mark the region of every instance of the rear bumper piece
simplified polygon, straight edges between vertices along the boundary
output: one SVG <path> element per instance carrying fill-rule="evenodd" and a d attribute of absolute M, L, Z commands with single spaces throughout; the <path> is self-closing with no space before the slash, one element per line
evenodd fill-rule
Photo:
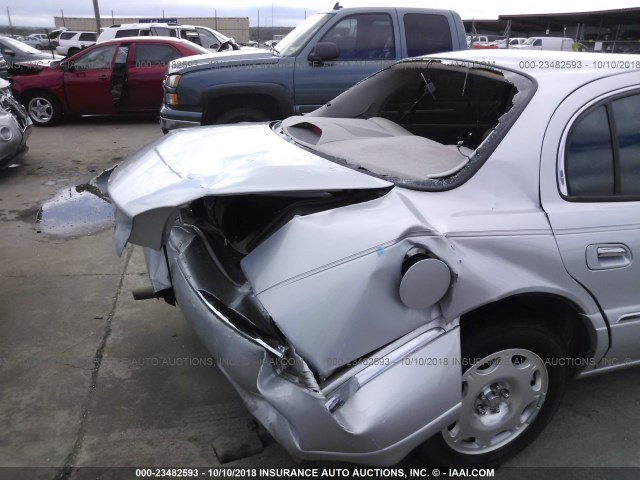
<path fill-rule="evenodd" d="M 196 236 L 186 237 L 184 230 L 174 228 L 167 246 L 172 281 L 178 302 L 185 316 L 216 360 L 220 369 L 232 383 L 251 412 L 290 454 L 300 458 L 350 461 L 374 465 L 389 465 L 397 462 L 418 445 L 456 419 L 460 406 L 459 327 L 448 330 L 426 327 L 406 341 L 400 340 L 373 356 L 369 365 L 353 367 L 354 374 L 343 373 L 323 388 L 309 388 L 277 374 L 278 350 L 273 344 L 265 345 L 250 333 L 241 331 L 228 314 L 231 309 L 223 310 L 216 308 L 202 292 L 209 292 L 213 288 L 229 288 L 202 276 L 199 272 L 217 270 L 214 262 L 202 257 Z"/>

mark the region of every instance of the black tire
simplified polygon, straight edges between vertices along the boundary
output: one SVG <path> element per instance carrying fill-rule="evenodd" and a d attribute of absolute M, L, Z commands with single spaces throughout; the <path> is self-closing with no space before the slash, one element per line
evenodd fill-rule
<path fill-rule="evenodd" d="M 75 47 L 71 47 L 73 48 L 69 48 L 67 53 L 67 57 L 70 57 L 74 55 L 80 51 L 80 49 Z"/>
<path fill-rule="evenodd" d="M 230 124 L 242 122 L 265 122 L 270 120 L 270 117 L 263 111 L 259 109 L 250 107 L 240 107 L 226 110 L 218 116 L 216 120 L 216 124 Z"/>
<path fill-rule="evenodd" d="M 36 44 L 35 48 L 39 50 L 42 50 L 43 47 L 39 44 Z"/>
<path fill-rule="evenodd" d="M 560 404 L 564 393 L 569 372 L 565 360 L 565 347 L 554 332 L 532 321 L 509 323 L 500 322 L 468 333 L 462 332 L 463 407 L 459 419 L 421 445 L 422 452 L 430 465 L 446 467 L 495 467 L 522 450 L 535 439 L 550 421 Z M 499 364 L 508 366 L 498 371 Z M 532 395 L 542 395 L 537 399 L 532 399 Z M 546 382 L 546 394 L 542 392 Z M 479 388 L 486 382 L 486 387 Z"/>
<path fill-rule="evenodd" d="M 45 92 L 34 92 L 26 95 L 22 101 L 34 125 L 41 127 L 48 127 L 56 125 L 60 122 L 62 114 L 62 110 L 59 102 L 53 95 Z"/>

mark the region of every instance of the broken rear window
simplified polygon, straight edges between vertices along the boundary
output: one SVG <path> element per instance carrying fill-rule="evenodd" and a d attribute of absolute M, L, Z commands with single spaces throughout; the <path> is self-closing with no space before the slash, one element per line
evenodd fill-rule
<path fill-rule="evenodd" d="M 419 59 L 399 63 L 370 77 L 323 107 L 305 116 L 290 117 L 280 124 L 281 132 L 302 146 L 332 160 L 411 188 L 425 190 L 441 190 L 455 187 L 474 174 L 497 145 L 535 91 L 533 79 L 509 70 L 495 68 L 491 65 L 442 59 Z"/>

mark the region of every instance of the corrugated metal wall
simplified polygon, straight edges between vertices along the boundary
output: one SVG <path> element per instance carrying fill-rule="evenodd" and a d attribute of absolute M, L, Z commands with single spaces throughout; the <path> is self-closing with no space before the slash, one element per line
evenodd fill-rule
<path fill-rule="evenodd" d="M 229 37 L 233 37 L 238 42 L 247 42 L 249 39 L 249 17 L 177 17 L 178 24 L 205 26 L 219 31 Z M 79 30 L 96 31 L 96 26 L 95 18 L 66 17 L 55 16 L 54 19 L 56 27 L 65 27 L 71 30 Z M 111 17 L 101 17 L 101 24 L 102 28 L 108 27 L 113 24 L 134 23 L 138 23 L 140 18 L 132 18 L 116 17 L 112 19 Z"/>

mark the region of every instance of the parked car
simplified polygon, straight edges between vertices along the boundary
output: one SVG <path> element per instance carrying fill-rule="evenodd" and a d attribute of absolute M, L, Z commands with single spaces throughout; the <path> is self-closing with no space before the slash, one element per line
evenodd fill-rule
<path fill-rule="evenodd" d="M 526 40 L 526 38 L 522 37 L 510 37 L 509 40 L 508 45 L 511 46 L 515 45 L 519 45 L 525 42 Z"/>
<path fill-rule="evenodd" d="M 116 24 L 104 29 L 98 38 L 97 43 L 101 43 L 110 39 L 134 36 L 166 36 L 180 38 L 191 41 L 197 44 L 214 51 L 239 50 L 241 45 L 236 44 L 234 39 L 229 38 L 217 31 L 207 27 L 187 25 L 178 25 L 163 23 L 133 23 L 131 24 Z"/>
<path fill-rule="evenodd" d="M 22 41 L 39 50 L 45 49 L 49 49 L 50 45 L 49 38 L 46 33 L 37 33 L 35 34 L 31 34 L 24 38 L 24 40 Z"/>
<path fill-rule="evenodd" d="M 26 149 L 26 144 L 32 129 L 32 123 L 23 106 L 19 104 L 13 96 L 11 91 L 9 82 L 4 79 L 0 79 L 0 167 L 5 167 L 20 154 Z"/>
<path fill-rule="evenodd" d="M 418 445 L 432 465 L 478 466 L 498 464 L 530 443 L 549 422 L 561 401 L 567 380 L 640 364 L 640 155 L 640 71 L 591 68 L 603 56 L 585 53 L 470 50 L 404 60 L 375 74 L 313 112 L 270 123 L 218 126 L 178 130 L 143 148 L 114 170 L 107 189 L 116 209 L 115 245 L 120 254 L 128 243 L 143 245 L 152 287 L 146 296 L 176 301 L 252 413 L 281 444 L 296 458 L 348 461 L 377 465 L 394 464 Z M 611 55 L 606 61 L 635 65 L 636 56 Z M 545 64 L 566 65 L 564 69 L 543 68 Z"/>
<path fill-rule="evenodd" d="M 81 50 L 86 48 L 95 44 L 97 39 L 97 35 L 95 32 L 87 31 L 74 31 L 68 30 L 61 33 L 58 38 L 54 41 L 55 45 L 55 49 L 58 54 L 65 56 L 70 56 L 74 55 Z"/>
<path fill-rule="evenodd" d="M 185 40 L 163 37 L 127 37 L 94 45 L 63 61 L 47 65 L 34 65 L 32 69 L 24 68 L 14 75 L 12 86 L 17 96 L 23 102 L 35 126 L 51 126 L 57 124 L 63 116 L 74 114 L 109 114 L 158 111 L 162 100 L 162 81 L 166 67 L 172 61 L 184 56 L 207 53 L 207 49 Z"/>
<path fill-rule="evenodd" d="M 161 110 L 161 127 L 165 132 L 176 128 L 285 118 L 293 113 L 307 113 L 320 106 L 367 76 L 401 58 L 439 52 L 466 49 L 463 21 L 455 11 L 424 8 L 363 7 L 359 8 L 340 8 L 311 15 L 269 51 L 256 49 L 217 53 L 186 59 L 169 66 L 165 83 L 165 101 Z"/>
<path fill-rule="evenodd" d="M 40 63 L 44 61 L 59 60 L 63 57 L 56 56 L 49 52 L 40 51 L 17 40 L 4 36 L 0 36 L 0 53 L 7 63 L 9 69 L 14 68 L 14 65 L 18 63 L 27 63 L 31 62 L 36 63 Z"/>
<path fill-rule="evenodd" d="M 544 50 L 567 51 L 572 51 L 575 42 L 572 38 L 564 37 L 530 37 L 521 44 L 512 46 L 511 48 L 523 50 Z"/>

